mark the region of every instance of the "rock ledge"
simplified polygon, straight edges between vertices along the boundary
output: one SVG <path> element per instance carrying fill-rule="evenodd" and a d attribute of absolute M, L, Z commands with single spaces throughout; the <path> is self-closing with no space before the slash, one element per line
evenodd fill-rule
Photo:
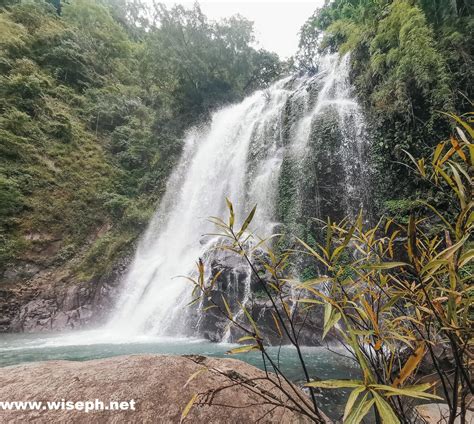
<path fill-rule="evenodd" d="M 82 362 L 64 361 L 51 361 L 11 366 L 0 369 L 0 401 L 93 401 L 97 399 L 107 404 L 111 401 L 136 401 L 135 410 L 85 412 L 76 410 L 0 411 L 0 423 L 22 423 L 26 422 L 47 423 L 179 423 L 182 411 L 194 394 L 200 393 L 198 404 L 193 407 L 184 422 L 191 423 L 250 423 L 255 422 L 302 423 L 311 422 L 308 418 L 290 410 L 272 405 L 271 401 L 263 402 L 261 395 L 265 395 L 268 399 L 284 399 L 270 382 L 264 380 L 264 372 L 239 360 L 210 358 L 202 356 L 130 355 Z M 201 371 L 195 377 L 188 381 L 197 371 Z M 218 391 L 223 385 L 228 387 Z"/>

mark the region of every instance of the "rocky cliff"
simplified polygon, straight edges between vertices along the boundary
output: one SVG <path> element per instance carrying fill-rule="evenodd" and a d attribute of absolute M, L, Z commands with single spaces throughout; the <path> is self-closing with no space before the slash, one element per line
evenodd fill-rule
<path fill-rule="evenodd" d="M 111 271 L 102 277 L 92 278 L 82 278 L 74 269 L 74 263 L 68 263 L 59 267 L 50 267 L 33 262 L 21 264 L 11 268 L 5 272 L 0 284 L 0 332 L 35 332 L 68 330 L 99 324 L 104 321 L 113 304 L 121 277 L 125 273 L 131 258 L 126 255 L 113 265 Z"/>

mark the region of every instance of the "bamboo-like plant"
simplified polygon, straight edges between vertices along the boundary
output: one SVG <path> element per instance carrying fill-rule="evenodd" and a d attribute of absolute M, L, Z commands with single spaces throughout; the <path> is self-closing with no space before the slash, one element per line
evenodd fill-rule
<path fill-rule="evenodd" d="M 206 281 L 203 261 L 198 261 L 198 279 L 189 278 L 195 286 L 193 303 L 205 298 L 208 303 L 205 309 L 217 308 L 227 320 L 245 334 L 239 341 L 246 343 L 228 353 L 240 353 L 257 350 L 276 375 L 275 385 L 283 390 L 295 409 L 317 422 L 324 422 L 314 395 L 314 389 L 351 389 L 343 417 L 345 423 L 360 423 L 372 409 L 377 423 L 407 423 L 416 421 L 410 399 L 444 399 L 449 408 L 448 424 L 458 417 L 465 423 L 468 397 L 474 393 L 471 379 L 470 360 L 472 356 L 472 260 L 474 253 L 470 239 L 474 222 L 472 183 L 474 164 L 474 131 L 469 121 L 453 115 L 448 115 L 457 123 L 456 134 L 436 147 L 431 160 L 414 158 L 407 153 L 414 166 L 414 171 L 436 189 L 444 192 L 452 201 L 449 212 L 444 212 L 425 202 L 425 215 L 419 216 L 411 215 L 407 225 L 402 225 L 389 218 L 382 218 L 373 228 L 365 229 L 361 213 L 353 224 L 348 218 L 340 222 L 321 222 L 326 236 L 324 242 L 311 245 L 297 238 L 300 248 L 279 252 L 273 249 L 269 239 L 259 240 L 248 230 L 255 213 L 255 207 L 238 231 L 235 227 L 235 216 L 232 204 L 228 199 L 229 221 L 211 217 L 218 228 L 222 242 L 216 248 L 230 250 L 243 257 L 269 300 L 276 332 L 295 347 L 312 399 L 302 398 L 298 391 L 291 392 L 279 382 L 288 380 L 269 354 L 263 331 L 244 305 L 240 305 L 245 320 L 235 319 L 225 295 L 218 301 L 213 295 L 219 274 Z M 323 338 L 329 333 L 340 341 L 360 367 L 362 378 L 358 380 L 313 381 L 301 352 L 300 331 L 305 322 L 297 318 L 316 305 L 322 305 L 324 312 Z M 301 282 L 291 276 L 291 262 L 295 255 L 308 255 L 317 265 L 319 277 Z M 433 372 L 430 378 L 417 371 L 423 362 L 433 366 Z M 258 270 L 262 265 L 270 278 L 263 278 Z M 437 353 L 444 350 L 443 361 Z M 252 255 L 256 249 L 264 254 Z M 432 221 L 438 221 L 434 232 Z"/>

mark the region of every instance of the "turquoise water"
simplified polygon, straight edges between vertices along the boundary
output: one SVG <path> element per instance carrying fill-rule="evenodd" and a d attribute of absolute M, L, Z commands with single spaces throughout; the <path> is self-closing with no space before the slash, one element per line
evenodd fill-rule
<path fill-rule="evenodd" d="M 121 340 L 117 338 L 107 337 L 96 331 L 59 334 L 8 334 L 0 335 L 0 366 L 4 367 L 21 363 L 51 360 L 68 360 L 81 361 L 122 355 L 151 353 L 176 355 L 195 354 L 217 357 L 229 357 L 225 352 L 237 345 L 212 343 L 198 339 L 155 338 L 147 337 L 130 340 Z M 343 378 L 357 378 L 359 374 L 354 362 L 349 358 L 342 356 L 344 352 L 336 349 L 337 354 L 322 347 L 305 347 L 303 352 L 311 377 L 322 379 Z M 281 368 L 290 379 L 296 383 L 301 383 L 303 377 L 299 364 L 295 349 L 289 346 L 269 348 L 270 354 L 275 361 L 279 361 Z M 339 391 L 324 391 L 318 394 L 318 398 L 323 410 L 335 419 L 343 409 L 347 394 Z M 260 352 L 250 352 L 245 354 L 231 355 L 232 358 L 240 359 L 259 368 L 265 369 Z"/>

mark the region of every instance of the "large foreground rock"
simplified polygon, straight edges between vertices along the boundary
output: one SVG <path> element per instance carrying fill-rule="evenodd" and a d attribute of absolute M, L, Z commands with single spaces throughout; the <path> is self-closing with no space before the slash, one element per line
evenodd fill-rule
<path fill-rule="evenodd" d="M 0 423 L 7 423 L 179 423 L 183 411 L 193 395 L 199 393 L 197 404 L 192 408 L 184 423 L 251 423 L 255 422 L 292 423 L 302 423 L 311 422 L 306 417 L 288 409 L 271 405 L 286 397 L 269 382 L 264 379 L 265 373 L 241 361 L 233 359 L 220 359 L 194 356 L 132 355 L 83 362 L 55 361 L 18 365 L 0 369 L 0 401 L 93 401 L 97 399 L 106 405 L 111 401 L 136 401 L 135 410 L 85 412 L 76 410 L 0 411 Z M 296 389 L 299 395 L 308 399 L 300 390 Z M 188 381 L 194 373 L 195 377 Z"/>
<path fill-rule="evenodd" d="M 434 403 L 430 404 L 426 404 L 420 405 L 415 408 L 417 413 L 420 418 L 421 422 L 428 424 L 444 424 L 448 423 L 449 414 L 449 410 L 448 405 L 439 403 Z M 470 410 L 468 410 L 466 416 L 466 424 L 474 424 L 474 413 Z M 461 418 L 457 417 L 454 422 L 456 424 L 461 424 Z"/>

